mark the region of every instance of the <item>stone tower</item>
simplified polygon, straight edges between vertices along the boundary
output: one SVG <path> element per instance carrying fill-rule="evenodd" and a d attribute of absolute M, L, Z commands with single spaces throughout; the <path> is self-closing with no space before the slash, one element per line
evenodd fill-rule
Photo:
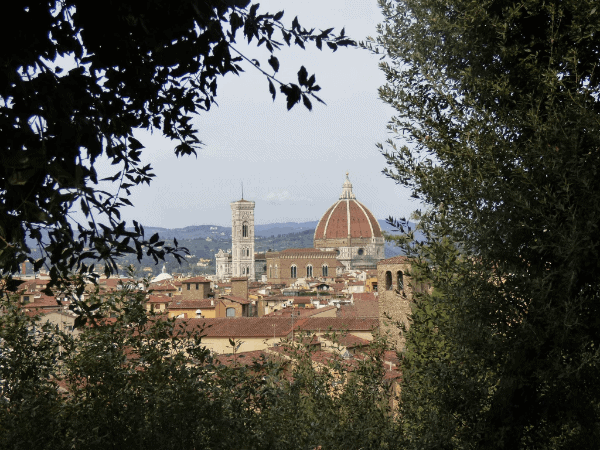
<path fill-rule="evenodd" d="M 254 214 L 255 202 L 242 199 L 231 203 L 232 215 L 232 277 L 248 277 L 249 280 L 255 280 L 254 247 Z"/>

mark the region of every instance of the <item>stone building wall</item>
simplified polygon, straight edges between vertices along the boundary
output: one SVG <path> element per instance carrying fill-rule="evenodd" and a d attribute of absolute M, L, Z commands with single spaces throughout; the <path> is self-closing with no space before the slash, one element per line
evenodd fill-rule
<path fill-rule="evenodd" d="M 225 252 L 224 250 L 220 249 L 218 253 L 215 256 L 215 260 L 216 274 L 217 280 L 221 281 L 228 280 L 232 277 L 232 256 L 231 251 Z"/>
<path fill-rule="evenodd" d="M 254 259 L 254 263 L 255 281 L 261 281 L 263 275 L 266 275 L 267 271 L 266 257 L 266 253 L 255 253 Z"/>
<path fill-rule="evenodd" d="M 238 297 L 245 298 L 243 299 L 248 300 L 248 277 L 240 277 L 236 278 L 231 278 L 231 295 Z"/>
<path fill-rule="evenodd" d="M 242 304 L 228 300 L 222 299 L 221 298 L 220 302 L 223 307 L 220 315 L 216 316 L 223 318 L 227 317 L 227 310 L 232 308 L 235 310 L 235 314 L 233 317 L 244 317 L 244 309 Z"/>
<path fill-rule="evenodd" d="M 182 289 L 180 293 L 182 299 L 187 300 L 195 300 L 204 299 L 208 298 L 210 290 L 210 281 L 202 277 L 198 277 L 182 281 Z"/>
<path fill-rule="evenodd" d="M 335 251 L 323 251 L 316 249 L 288 249 L 281 252 L 266 253 L 267 269 L 267 279 L 269 283 L 284 284 L 288 285 L 294 282 L 299 278 L 307 278 L 307 267 L 312 266 L 312 277 L 317 278 L 325 276 L 331 277 L 336 275 L 340 265 Z M 296 266 L 296 277 L 292 277 L 292 267 Z M 323 275 L 323 267 L 327 267 L 327 275 Z"/>
<path fill-rule="evenodd" d="M 406 274 L 410 273 L 411 267 L 410 259 L 403 256 L 399 256 L 380 261 L 377 265 L 377 285 L 379 308 L 380 330 L 382 334 L 387 334 L 391 342 L 396 345 L 396 348 L 401 349 L 405 347 L 405 339 L 395 322 L 403 323 L 408 329 L 413 291 L 413 286 L 410 277 Z"/>

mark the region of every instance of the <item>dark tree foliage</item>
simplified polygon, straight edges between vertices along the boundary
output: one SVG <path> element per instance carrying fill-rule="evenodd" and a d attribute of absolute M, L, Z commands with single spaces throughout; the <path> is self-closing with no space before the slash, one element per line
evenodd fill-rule
<path fill-rule="evenodd" d="M 195 154 L 201 143 L 192 122 L 194 113 L 209 110 L 216 100 L 218 78 L 228 73 L 240 74 L 245 57 L 234 48 L 237 37 L 266 48 L 270 70 L 260 69 L 256 60 L 246 62 L 262 71 L 268 79 L 270 93 L 275 100 L 277 84 L 287 101 L 288 110 L 300 101 L 311 110 L 311 98 L 321 101 L 315 94 L 321 88 L 303 66 L 299 71 L 297 83 L 281 83 L 275 76 L 279 68 L 276 52 L 285 46 L 314 43 L 320 50 L 324 43 L 332 50 L 354 43 L 342 33 L 336 36 L 331 29 L 320 31 L 304 29 L 295 18 L 289 28 L 282 23 L 283 12 L 259 14 L 258 4 L 250 6 L 248 0 L 110 1 L 101 4 L 76 0 L 54 1 L 8 2 L 3 11 L 4 25 L 0 31 L 2 46 L 0 56 L 0 180 L 0 269 L 5 275 L 17 272 L 21 263 L 29 259 L 37 271 L 43 266 L 49 267 L 54 281 L 72 272 L 91 272 L 85 261 L 99 261 L 108 275 L 118 270 L 114 258 L 129 253 L 141 258 L 143 252 L 157 261 L 170 252 L 179 257 L 176 247 L 164 247 L 157 234 L 147 239 L 141 225 L 134 222 L 134 231 L 127 230 L 118 211 L 129 202 L 130 189 L 151 181 L 153 175 L 151 167 L 144 163 L 143 146 L 131 133 L 136 129 L 158 131 L 173 141 L 176 156 Z M 115 167 L 114 174 L 104 180 L 116 183 L 116 195 L 102 191 L 95 167 L 103 157 Z M 79 209 L 88 220 L 75 225 L 68 213 Z M 40 251 L 34 259 L 29 252 L 32 241 Z"/>
<path fill-rule="evenodd" d="M 423 242 L 404 241 L 405 250 L 419 261 L 419 275 L 433 280 L 434 294 L 417 294 L 411 327 L 407 336 L 402 409 L 407 448 L 598 448 L 600 441 L 600 147 L 600 12 L 597 2 L 581 0 L 463 1 L 416 0 L 380 1 L 385 19 L 372 46 L 388 58 L 382 64 L 388 83 L 379 91 L 382 98 L 397 109 L 389 128 L 397 135 L 383 150 L 389 164 L 386 174 L 408 187 L 428 205 L 418 222 L 427 239 Z"/>
<path fill-rule="evenodd" d="M 203 331 L 174 319 L 145 315 L 146 294 L 123 284 L 117 293 L 93 300 L 101 301 L 103 312 L 117 315 L 115 319 L 81 329 L 77 337 L 59 332 L 48 324 L 32 319 L 4 300 L 0 302 L 5 312 L 0 319 L 0 448 L 13 449 L 233 449 L 372 449 L 393 448 L 398 439 L 399 427 L 390 401 L 393 396 L 383 361 L 385 342 L 377 340 L 356 364 L 351 364 L 338 353 L 332 354 L 328 363 L 316 364 L 311 357 L 311 351 L 300 343 L 284 342 L 289 358 L 266 353 L 258 359 L 242 354 L 213 356 L 201 343 Z M 230 340 L 233 348 L 240 343 Z"/>

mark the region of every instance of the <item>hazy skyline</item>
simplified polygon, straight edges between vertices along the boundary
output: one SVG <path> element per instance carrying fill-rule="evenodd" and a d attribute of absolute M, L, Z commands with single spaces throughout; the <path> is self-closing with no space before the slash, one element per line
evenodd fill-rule
<path fill-rule="evenodd" d="M 312 47 L 305 51 L 295 48 L 287 48 L 278 53 L 282 68 L 278 76 L 279 80 L 295 82 L 297 70 L 304 64 L 310 74 L 315 73 L 321 96 L 328 106 L 313 102 L 312 113 L 299 104 L 288 112 L 282 94 L 272 103 L 266 79 L 250 65 L 244 65 L 246 72 L 239 77 L 232 75 L 219 80 L 217 101 L 219 106 L 195 118 L 200 140 L 205 144 L 196 157 L 176 158 L 172 150 L 173 144 L 156 135 L 136 134 L 147 148 L 144 154 L 157 176 L 151 185 L 134 190 L 130 199 L 136 207 L 123 210 L 123 219 L 137 220 L 146 225 L 170 228 L 207 224 L 230 225 L 231 215 L 229 203 L 240 198 L 243 181 L 245 198 L 256 202 L 256 223 L 317 220 L 338 199 L 347 170 L 358 200 L 370 209 L 378 219 L 408 215 L 420 205 L 409 199 L 409 193 L 381 174 L 386 162 L 375 146 L 389 137 L 386 126 L 394 111 L 378 99 L 377 88 L 386 81 L 378 67 L 379 57 L 358 49 L 341 49 L 334 53 L 325 49 L 321 52 Z M 289 24 L 296 15 L 304 27 L 346 29 L 346 34 L 358 41 L 375 34 L 375 27 L 382 17 L 375 1 L 337 1 L 320 2 L 312 1 L 262 2 L 258 13 L 285 10 L 284 21 Z M 267 51 L 239 42 L 235 47 L 247 56 L 258 59 L 267 67 Z"/>

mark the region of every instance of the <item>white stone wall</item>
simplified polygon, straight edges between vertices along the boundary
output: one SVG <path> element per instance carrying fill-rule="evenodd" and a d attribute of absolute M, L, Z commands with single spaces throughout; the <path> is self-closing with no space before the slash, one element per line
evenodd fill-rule
<path fill-rule="evenodd" d="M 344 266 L 346 271 L 357 269 L 376 269 L 377 265 L 377 262 L 385 258 L 384 249 L 384 238 L 374 237 L 369 244 L 362 246 L 327 248 L 321 249 L 328 251 L 339 251 L 337 258 Z"/>
<path fill-rule="evenodd" d="M 221 281 L 228 280 L 232 277 L 232 257 L 231 252 L 227 252 L 220 250 L 215 256 L 216 262 L 216 278 Z"/>
<path fill-rule="evenodd" d="M 248 277 L 249 280 L 255 280 L 254 247 L 254 214 L 255 202 L 244 200 L 231 203 L 232 217 L 232 277 Z M 243 234 L 244 224 L 247 228 L 247 236 Z"/>

